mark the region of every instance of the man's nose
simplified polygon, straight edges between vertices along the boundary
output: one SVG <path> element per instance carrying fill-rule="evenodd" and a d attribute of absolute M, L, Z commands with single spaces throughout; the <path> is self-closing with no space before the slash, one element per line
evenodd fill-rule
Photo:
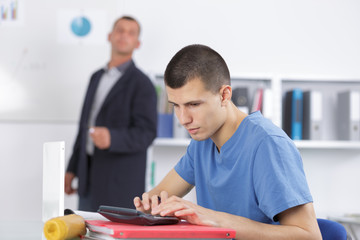
<path fill-rule="evenodd" d="M 185 110 L 184 108 L 179 110 L 177 116 L 179 121 L 181 125 L 185 126 L 187 124 L 191 122 L 191 118 L 189 113 L 188 113 L 186 109 Z"/>

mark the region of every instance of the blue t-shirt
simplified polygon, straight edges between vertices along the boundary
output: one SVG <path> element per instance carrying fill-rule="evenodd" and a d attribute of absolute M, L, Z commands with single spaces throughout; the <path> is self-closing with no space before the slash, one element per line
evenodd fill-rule
<path fill-rule="evenodd" d="M 260 112 L 255 112 L 244 119 L 234 134 L 222 147 L 220 153 L 211 139 L 200 141 L 192 140 L 187 149 L 187 153 L 180 160 L 175 167 L 176 172 L 188 183 L 196 186 L 197 202 L 201 206 L 211 209 L 245 217 L 257 221 L 267 223 L 274 223 L 274 218 L 278 213 L 295 206 L 304 204 L 312 201 L 311 194 L 306 180 L 301 157 L 296 147 L 286 134 L 269 120 L 264 118 Z"/>

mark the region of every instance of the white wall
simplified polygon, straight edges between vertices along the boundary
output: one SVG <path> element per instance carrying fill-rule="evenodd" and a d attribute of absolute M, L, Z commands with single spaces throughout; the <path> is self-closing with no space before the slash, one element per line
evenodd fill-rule
<path fill-rule="evenodd" d="M 109 12 L 109 22 L 119 14 L 130 14 L 138 18 L 141 23 L 143 30 L 141 37 L 143 44 L 135 56 L 136 63 L 148 73 L 162 73 L 173 54 L 187 44 L 200 43 L 209 45 L 222 54 L 228 64 L 233 76 L 250 73 L 259 74 L 312 75 L 340 76 L 360 79 L 360 14 L 360 2 L 353 0 L 308 0 L 300 1 L 278 0 L 176 0 L 172 1 L 160 0 L 139 0 L 77 1 L 60 1 L 48 6 L 45 0 L 26 1 L 27 6 L 45 4 L 51 14 L 48 13 L 42 23 L 54 24 L 56 8 L 98 8 Z M 76 133 L 78 113 L 72 113 L 69 121 L 48 121 L 40 120 L 27 121 L 19 119 L 16 121 L 8 120 L 0 122 L 0 184 L 1 194 L 0 203 L 3 208 L 0 220 L 21 217 L 27 219 L 41 219 L 41 195 L 42 147 L 43 141 L 66 141 L 66 155 L 68 159 Z M 320 157 L 310 151 L 302 153 L 312 160 L 304 162 L 314 199 L 321 203 L 321 214 L 328 212 L 360 212 L 359 203 L 360 194 L 357 187 L 359 179 L 354 176 L 360 168 L 360 159 L 354 158 L 345 162 L 341 160 L 341 152 L 335 150 Z M 70 77 L 75 73 L 79 82 L 72 85 L 61 86 L 65 89 L 77 88 L 73 103 L 79 110 L 90 71 L 106 62 L 104 53 L 98 58 L 96 53 L 106 52 L 109 46 L 105 45 L 79 50 L 80 46 L 57 46 L 64 51 L 57 51 L 56 61 L 35 48 L 36 59 L 54 71 L 49 74 L 36 76 L 46 79 L 61 73 L 62 78 Z M 55 40 L 41 32 L 34 23 L 31 27 L 37 34 L 31 36 L 32 41 L 41 41 L 45 38 Z M 6 55 L 0 54 L 0 70 L 9 64 Z M 14 47 L 21 39 L 8 40 L 1 46 Z M 74 199 L 67 199 L 67 207 L 74 207 Z M 0 89 L 4 87 L 4 75 L 0 75 Z M 29 20 L 37 16 L 28 11 L 27 16 Z M 338 187 L 336 179 L 344 179 Z M 84 61 L 81 58 L 94 59 Z M 0 25 L 0 35 L 3 26 Z M 4 101 L 0 107 L 5 107 Z"/>
<path fill-rule="evenodd" d="M 1 194 L 0 203 L 3 208 L 0 216 L 0 220 L 15 219 L 33 220 L 36 219 L 41 220 L 42 212 L 42 181 L 43 143 L 50 141 L 65 141 L 65 151 L 67 160 L 75 137 L 75 133 L 77 128 L 76 124 L 46 123 L 13 123 L 1 122 L 0 127 L 0 144 L 1 148 L 0 155 L 0 184 Z M 72 199 L 66 199 L 68 203 Z"/>
<path fill-rule="evenodd" d="M 359 169 L 360 171 L 360 153 L 359 149 L 354 150 L 338 149 L 324 149 L 320 150 L 312 149 L 299 149 L 303 158 L 304 167 L 309 186 L 313 196 L 315 209 L 318 216 L 322 217 L 335 216 L 339 216 L 345 213 L 360 213 L 360 208 L 359 204 L 360 197 L 360 193 L 358 189 L 358 184 L 360 181 Z"/>

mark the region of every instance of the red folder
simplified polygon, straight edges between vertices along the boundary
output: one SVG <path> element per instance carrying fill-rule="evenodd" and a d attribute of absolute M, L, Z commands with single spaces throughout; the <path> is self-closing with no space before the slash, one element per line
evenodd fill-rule
<path fill-rule="evenodd" d="M 231 239 L 235 238 L 236 230 L 225 228 L 220 228 L 207 226 L 203 226 L 190 224 L 186 222 L 181 222 L 177 224 L 171 225 L 142 226 L 129 224 L 118 223 L 109 221 L 95 220 L 86 220 L 86 224 L 89 230 L 101 233 L 106 234 L 115 238 L 210 238 Z"/>

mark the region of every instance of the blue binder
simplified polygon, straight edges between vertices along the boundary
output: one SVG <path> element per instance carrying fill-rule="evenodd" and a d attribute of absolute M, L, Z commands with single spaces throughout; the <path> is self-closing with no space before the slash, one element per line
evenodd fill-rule
<path fill-rule="evenodd" d="M 292 113 L 291 122 L 291 138 L 294 140 L 301 140 L 302 138 L 302 129 L 303 109 L 303 93 L 301 89 L 293 89 L 292 96 L 292 110 L 291 115 Z"/>
<path fill-rule="evenodd" d="M 283 124 L 283 128 L 290 138 L 294 140 L 301 140 L 302 138 L 302 132 L 303 104 L 303 93 L 301 89 L 296 88 L 292 90 L 287 92 L 286 93 L 284 100 Z"/>

